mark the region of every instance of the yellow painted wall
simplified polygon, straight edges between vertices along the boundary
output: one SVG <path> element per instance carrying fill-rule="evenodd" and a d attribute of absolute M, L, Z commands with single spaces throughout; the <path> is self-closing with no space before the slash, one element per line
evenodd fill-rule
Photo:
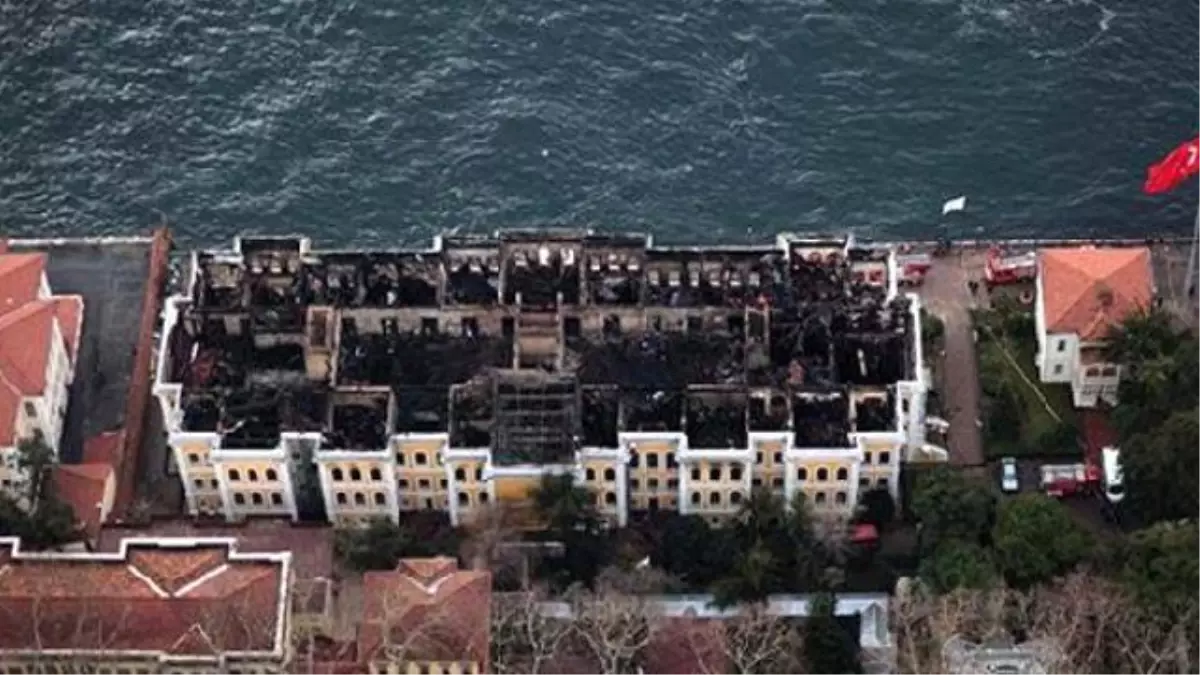
<path fill-rule="evenodd" d="M 494 492 L 498 501 L 518 503 L 530 500 L 533 493 L 540 485 L 540 477 L 498 477 L 493 479 Z"/>

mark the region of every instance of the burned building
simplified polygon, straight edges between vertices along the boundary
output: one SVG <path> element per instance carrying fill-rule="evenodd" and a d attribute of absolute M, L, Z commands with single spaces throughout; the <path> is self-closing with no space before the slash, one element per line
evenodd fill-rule
<path fill-rule="evenodd" d="M 219 513 L 232 520 L 255 514 L 319 517 L 342 523 L 424 509 L 448 510 L 456 523 L 496 500 L 523 501 L 544 472 L 574 472 L 593 492 L 599 509 L 618 523 L 635 510 L 675 509 L 719 518 L 733 512 L 755 486 L 807 494 L 816 509 L 847 513 L 867 486 L 897 490 L 898 468 L 907 449 L 923 446 L 924 389 L 918 299 L 898 293 L 894 254 L 888 247 L 864 245 L 848 238 L 780 236 L 773 245 L 726 247 L 659 247 L 646 236 L 602 235 L 587 231 L 512 231 L 489 236 L 445 236 L 427 250 L 383 252 L 315 251 L 301 238 L 240 238 L 231 251 L 194 253 L 189 288 L 166 303 L 156 385 L 191 513 Z"/>

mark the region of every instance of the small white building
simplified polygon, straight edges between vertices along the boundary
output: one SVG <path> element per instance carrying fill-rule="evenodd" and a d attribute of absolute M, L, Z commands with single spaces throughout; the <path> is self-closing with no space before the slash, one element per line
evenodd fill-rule
<path fill-rule="evenodd" d="M 1105 351 L 1109 331 L 1131 314 L 1149 306 L 1154 295 L 1150 250 L 1144 247 L 1100 248 L 1090 246 L 1075 248 L 1050 248 L 1039 251 L 1035 316 L 1038 345 L 1036 364 L 1041 382 L 1070 384 L 1076 408 L 1095 408 L 1101 401 L 1116 404 L 1121 366 L 1107 362 Z"/>
<path fill-rule="evenodd" d="M 46 255 L 41 253 L 0 253 L 0 490 L 22 495 L 28 478 L 18 471 L 16 453 L 19 442 L 39 432 L 57 455 L 67 408 L 69 386 L 74 378 L 76 357 L 83 317 L 83 299 L 77 295 L 53 295 L 45 274 Z"/>

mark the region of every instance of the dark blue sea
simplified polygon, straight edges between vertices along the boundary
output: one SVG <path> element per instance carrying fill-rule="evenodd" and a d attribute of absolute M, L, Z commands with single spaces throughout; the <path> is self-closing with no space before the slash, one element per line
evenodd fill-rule
<path fill-rule="evenodd" d="M 168 217 L 185 244 L 223 242 L 237 232 L 307 232 L 329 245 L 396 245 L 423 242 L 440 230 L 479 231 L 515 226 L 572 225 L 653 232 L 659 240 L 759 240 L 778 230 L 852 230 L 880 237 L 1134 235 L 1189 231 L 1197 201 L 1196 182 L 1156 199 L 1139 194 L 1146 165 L 1197 132 L 1198 8 L 1196 0 L 268 0 L 4 0 L 0 6 L 0 232 L 21 235 L 92 235 L 136 232 Z M 967 211 L 941 218 L 943 201 L 966 195 Z"/>

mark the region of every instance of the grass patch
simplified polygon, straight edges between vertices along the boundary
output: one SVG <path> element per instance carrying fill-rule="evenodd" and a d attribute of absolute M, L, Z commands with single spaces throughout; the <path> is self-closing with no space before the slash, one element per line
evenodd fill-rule
<path fill-rule="evenodd" d="M 993 309 L 976 311 L 973 316 L 978 334 L 977 348 L 982 399 L 983 435 L 986 456 L 990 459 L 1006 456 L 1067 455 L 1076 453 L 1076 422 L 1068 386 L 1039 383 L 1034 365 L 1036 353 L 1035 323 L 1032 314 L 1015 303 L 1001 301 Z"/>

